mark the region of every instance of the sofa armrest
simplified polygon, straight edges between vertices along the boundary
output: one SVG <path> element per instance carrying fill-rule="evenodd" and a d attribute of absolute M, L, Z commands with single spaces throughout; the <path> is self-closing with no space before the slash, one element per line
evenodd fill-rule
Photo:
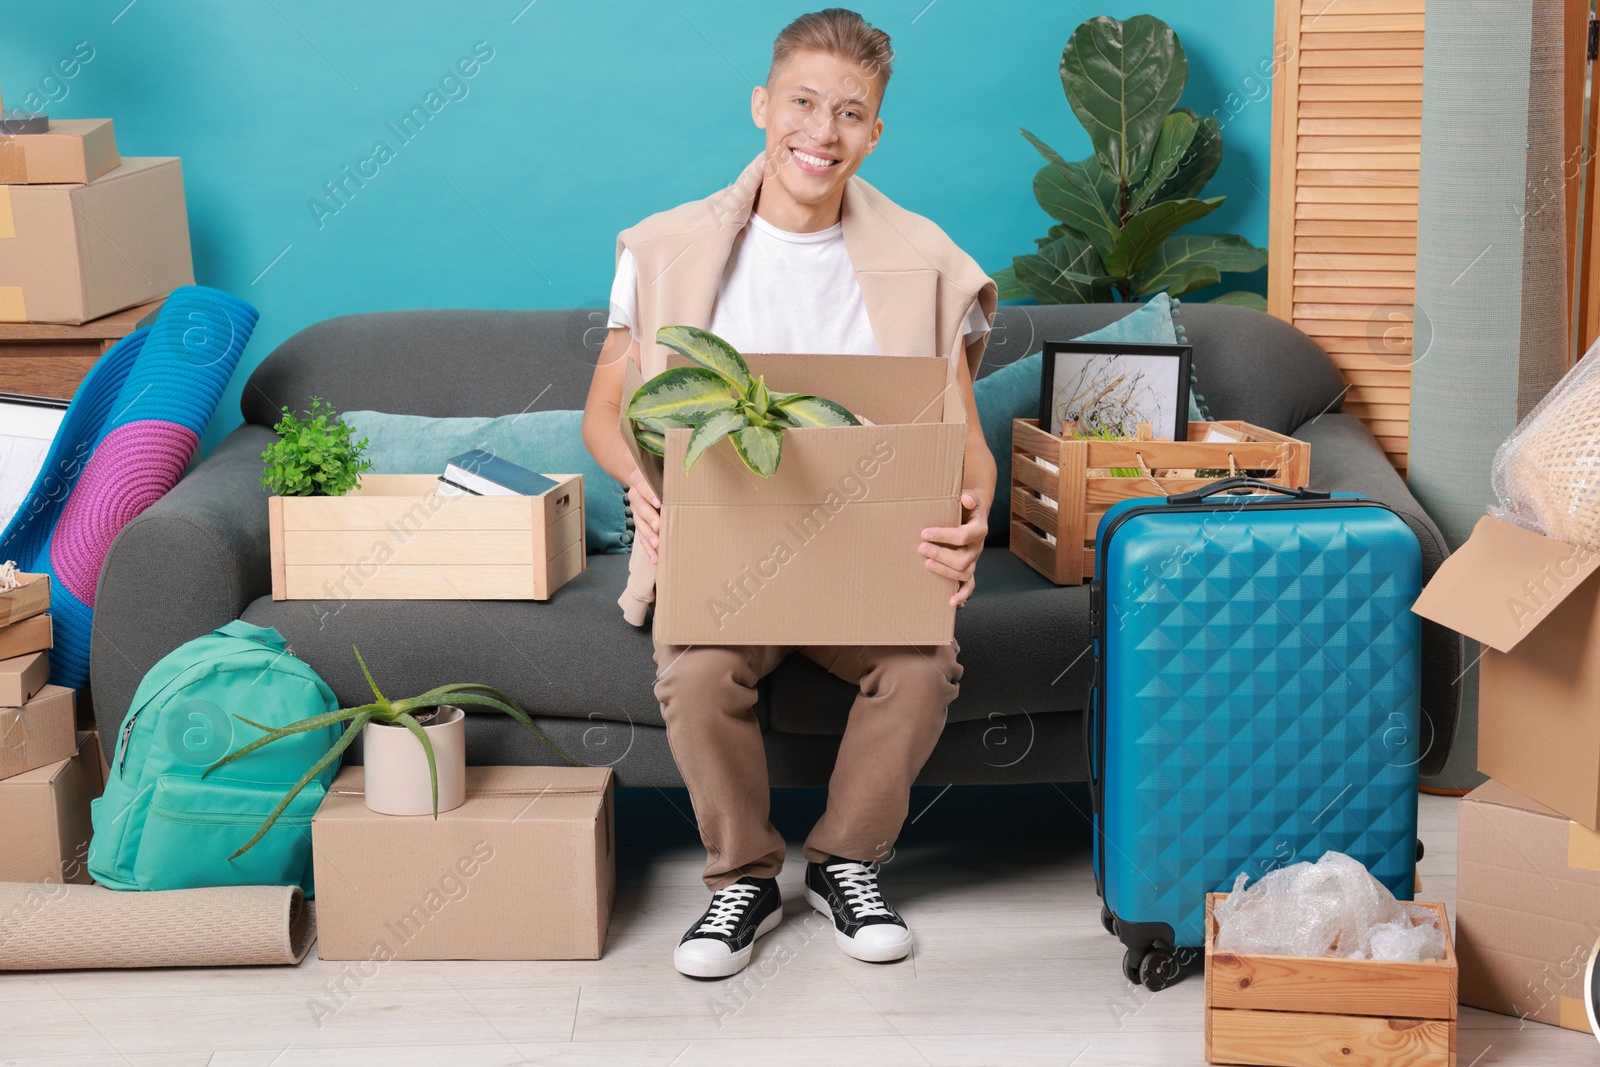
<path fill-rule="evenodd" d="M 1423 551 L 1423 584 L 1430 580 L 1449 552 L 1445 538 L 1388 460 L 1376 439 L 1359 419 L 1346 413 L 1319 415 L 1295 430 L 1292 436 L 1311 444 L 1310 488 L 1325 491 L 1351 491 L 1370 497 L 1395 510 L 1415 532 Z M 1455 740 L 1461 700 L 1461 677 L 1464 672 L 1464 644 L 1460 634 L 1425 619 L 1422 624 L 1422 708 L 1424 721 L 1420 773 L 1425 776 L 1441 772 Z"/>
<path fill-rule="evenodd" d="M 131 521 L 113 541 L 98 579 L 90 654 L 91 681 L 96 722 L 109 758 L 137 686 L 146 672 L 161 658 L 185 642 L 238 618 L 248 603 L 270 591 L 267 494 L 259 481 L 262 465 L 259 455 L 276 436 L 270 428 L 246 424 L 233 432 L 159 500 Z"/>

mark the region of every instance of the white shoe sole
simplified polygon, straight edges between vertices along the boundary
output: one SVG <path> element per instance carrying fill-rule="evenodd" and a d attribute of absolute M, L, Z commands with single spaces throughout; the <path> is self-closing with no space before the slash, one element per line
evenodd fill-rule
<path fill-rule="evenodd" d="M 807 902 L 832 925 L 837 945 L 850 957 L 865 962 L 890 962 L 902 959 L 911 952 L 913 941 L 910 931 L 902 927 L 903 936 L 895 941 L 871 946 L 864 946 L 840 931 L 833 923 L 833 912 L 827 901 L 807 885 L 805 892 Z"/>
<path fill-rule="evenodd" d="M 706 960 L 694 958 L 681 953 L 682 943 L 675 949 L 674 962 L 677 970 L 686 975 L 699 978 L 715 978 L 728 977 L 741 971 L 747 966 L 756 943 L 759 939 L 778 927 L 782 919 L 782 911 L 780 907 L 767 916 L 759 925 L 750 945 L 719 960 Z"/>

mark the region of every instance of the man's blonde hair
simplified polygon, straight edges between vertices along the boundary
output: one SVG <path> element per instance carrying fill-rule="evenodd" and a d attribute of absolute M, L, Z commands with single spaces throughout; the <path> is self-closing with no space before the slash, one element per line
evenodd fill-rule
<path fill-rule="evenodd" d="M 798 53 L 805 51 L 823 52 L 860 65 L 876 83 L 880 105 L 892 71 L 894 55 L 888 34 L 871 26 L 855 11 L 836 7 L 802 15 L 782 29 L 775 40 L 768 78 L 769 86 L 774 73 Z"/>

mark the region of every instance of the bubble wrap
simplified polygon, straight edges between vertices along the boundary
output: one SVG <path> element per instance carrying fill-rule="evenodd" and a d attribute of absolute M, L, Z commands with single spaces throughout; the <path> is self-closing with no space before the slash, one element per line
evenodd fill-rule
<path fill-rule="evenodd" d="M 1315 863 L 1301 862 L 1269 872 L 1247 889 L 1248 874 L 1239 873 L 1230 896 L 1218 906 L 1216 949 L 1227 952 L 1416 962 L 1444 957 L 1445 937 L 1435 924 L 1432 909 L 1398 901 L 1358 860 L 1331 850 Z"/>
<path fill-rule="evenodd" d="M 1592 550 L 1600 548 L 1600 356 L 1595 356 L 1598 342 L 1524 418 L 1497 451 L 1491 469 L 1491 484 L 1499 504 L 1488 509 L 1493 517 L 1536 531 L 1554 539 Z"/>

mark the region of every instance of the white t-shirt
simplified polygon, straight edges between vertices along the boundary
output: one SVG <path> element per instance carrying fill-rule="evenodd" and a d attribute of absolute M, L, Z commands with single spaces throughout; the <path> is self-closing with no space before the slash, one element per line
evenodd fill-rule
<path fill-rule="evenodd" d="M 818 232 L 798 233 L 782 230 L 752 212 L 747 226 L 737 235 L 721 280 L 709 329 L 739 351 L 785 353 L 879 354 L 860 288 L 842 234 L 842 221 Z M 628 326 L 639 341 L 636 319 L 638 274 L 631 250 L 622 250 L 611 294 L 608 327 Z M 990 328 L 980 306 L 974 303 L 965 328 L 966 343 Z"/>

